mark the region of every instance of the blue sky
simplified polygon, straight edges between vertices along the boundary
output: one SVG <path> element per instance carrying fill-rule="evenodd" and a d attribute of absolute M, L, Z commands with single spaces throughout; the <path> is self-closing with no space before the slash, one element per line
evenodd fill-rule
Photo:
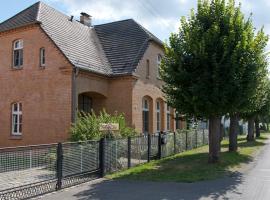
<path fill-rule="evenodd" d="M 109 22 L 123 19 L 132 18 L 139 22 L 162 40 L 167 40 L 171 32 L 177 31 L 180 17 L 189 15 L 190 9 L 196 7 L 196 0 L 122 0 L 45 0 L 43 1 L 60 11 L 68 15 L 74 15 L 77 19 L 82 11 L 86 12 L 93 16 L 93 23 L 97 24 Z M 241 2 L 243 12 L 248 16 L 252 11 L 254 24 L 258 28 L 264 25 L 266 34 L 270 34 L 270 0 L 239 0 L 236 2 Z M 0 22 L 14 15 L 20 11 L 36 2 L 36 0 L 10 0 L 6 1 L 1 1 L 0 14 Z M 270 49 L 270 45 L 269 44 L 267 49 Z"/>

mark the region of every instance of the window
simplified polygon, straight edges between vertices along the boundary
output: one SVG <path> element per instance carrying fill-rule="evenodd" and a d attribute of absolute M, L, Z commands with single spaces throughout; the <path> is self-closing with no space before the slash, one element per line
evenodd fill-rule
<path fill-rule="evenodd" d="M 16 68 L 21 68 L 21 67 L 23 64 L 23 40 L 16 40 L 13 44 L 13 67 Z"/>
<path fill-rule="evenodd" d="M 40 65 L 41 67 L 45 67 L 45 48 L 41 48 L 40 51 Z"/>
<path fill-rule="evenodd" d="M 90 113 L 92 108 L 92 98 L 88 96 L 81 94 L 80 96 L 79 94 L 79 99 L 78 103 L 79 111 L 84 111 L 82 112 Z"/>
<path fill-rule="evenodd" d="M 146 78 L 149 79 L 150 75 L 150 63 L 149 59 L 147 59 L 146 64 Z"/>
<path fill-rule="evenodd" d="M 147 99 L 143 99 L 143 106 L 142 111 L 143 109 L 142 113 L 143 123 L 143 133 L 145 134 L 149 133 L 149 103 Z"/>
<path fill-rule="evenodd" d="M 178 112 L 176 111 L 175 110 L 175 114 L 176 118 L 175 116 L 176 129 L 180 129 L 181 128 L 180 123 L 180 116 Z"/>
<path fill-rule="evenodd" d="M 22 135 L 22 104 L 20 103 L 15 103 L 13 104 L 12 105 L 12 135 L 18 136 Z"/>
<path fill-rule="evenodd" d="M 167 125 L 167 130 L 170 130 L 170 125 L 171 121 L 170 117 L 171 119 L 170 112 L 170 107 L 167 103 L 167 108 L 166 112 L 167 120 L 166 119 Z"/>
<path fill-rule="evenodd" d="M 160 78 L 160 67 L 162 59 L 162 56 L 159 54 L 157 57 L 157 78 Z"/>
<path fill-rule="evenodd" d="M 156 116 L 157 120 L 156 118 L 157 122 L 156 120 L 157 125 L 156 123 L 157 127 L 157 132 L 161 131 L 160 130 L 161 119 L 159 118 L 161 118 L 160 111 L 160 101 L 157 101 L 156 104 Z"/>

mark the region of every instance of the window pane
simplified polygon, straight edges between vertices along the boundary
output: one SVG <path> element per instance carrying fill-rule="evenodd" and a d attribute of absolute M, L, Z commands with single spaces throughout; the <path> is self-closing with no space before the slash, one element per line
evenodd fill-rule
<path fill-rule="evenodd" d="M 18 107 L 20 108 L 17 110 L 22 111 L 22 103 L 17 104 L 20 105 Z"/>
<path fill-rule="evenodd" d="M 18 109 L 17 105 L 19 104 L 16 103 L 14 104 L 13 105 L 13 110 L 15 113 Z"/>
<path fill-rule="evenodd" d="M 78 106 L 80 111 L 86 112 L 90 113 L 92 108 L 92 101 L 91 97 L 89 97 L 85 95 L 79 95 L 79 99 Z"/>
<path fill-rule="evenodd" d="M 20 59 L 19 64 L 20 66 L 23 65 L 23 50 L 21 50 L 23 49 L 19 50 L 19 57 Z"/>
<path fill-rule="evenodd" d="M 148 133 L 149 129 L 149 112 L 147 111 L 143 111 L 143 131 L 144 133 Z"/>
<path fill-rule="evenodd" d="M 17 133 L 17 115 L 15 114 L 13 114 L 13 121 L 12 119 L 13 123 L 13 132 L 16 133 Z"/>

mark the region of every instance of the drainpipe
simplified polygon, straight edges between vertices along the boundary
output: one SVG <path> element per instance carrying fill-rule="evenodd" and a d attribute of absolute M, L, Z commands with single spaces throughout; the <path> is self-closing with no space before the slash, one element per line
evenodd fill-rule
<path fill-rule="evenodd" d="M 77 90 L 76 79 L 78 75 L 79 71 L 79 67 L 78 69 L 75 65 L 73 68 L 72 75 L 72 109 L 71 107 L 72 111 L 72 115 L 71 118 L 72 123 L 75 123 L 76 119 L 76 115 L 77 99 Z"/>

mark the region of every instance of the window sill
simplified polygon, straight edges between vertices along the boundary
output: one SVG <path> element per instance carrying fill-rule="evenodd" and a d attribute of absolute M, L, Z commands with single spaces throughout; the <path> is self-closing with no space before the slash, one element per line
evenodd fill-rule
<path fill-rule="evenodd" d="M 23 68 L 24 67 L 19 67 L 15 68 L 17 67 L 12 67 L 11 70 L 12 71 L 22 70 Z"/>
<path fill-rule="evenodd" d="M 22 139 L 22 135 L 11 135 L 10 138 L 10 140 L 21 140 Z"/>

